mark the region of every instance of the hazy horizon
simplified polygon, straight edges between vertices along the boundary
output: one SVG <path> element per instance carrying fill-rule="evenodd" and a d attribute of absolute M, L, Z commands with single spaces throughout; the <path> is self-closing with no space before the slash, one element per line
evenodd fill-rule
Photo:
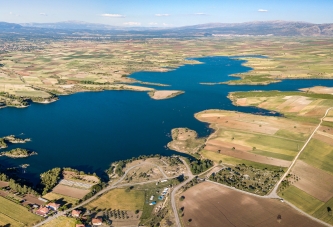
<path fill-rule="evenodd" d="M 140 2 L 132 0 L 125 1 L 109 0 L 99 0 L 94 2 L 87 0 L 79 0 L 67 1 L 63 0 L 46 2 L 41 0 L 22 1 L 24 0 L 14 0 L 10 1 L 0 0 L 1 5 L 0 14 L 0 21 L 12 23 L 50 23 L 70 21 L 83 21 L 87 23 L 92 23 L 105 24 L 115 26 L 169 27 L 176 27 L 210 23 L 238 23 L 260 21 L 274 21 L 278 20 L 304 22 L 318 24 L 329 23 L 333 23 L 333 1 L 325 0 L 312 1 L 308 0 L 296 0 L 291 2 L 286 0 L 274 1 L 252 0 L 254 1 L 228 0 L 221 2 L 217 2 L 213 0 L 201 1 L 193 1 L 185 0 L 180 2 L 175 0 L 165 1 L 156 0 L 154 1 L 149 0 Z"/>

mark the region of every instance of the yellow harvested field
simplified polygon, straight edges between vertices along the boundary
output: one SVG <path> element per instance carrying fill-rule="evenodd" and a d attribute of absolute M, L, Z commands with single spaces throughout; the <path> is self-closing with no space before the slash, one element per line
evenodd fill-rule
<path fill-rule="evenodd" d="M 326 117 L 325 116 L 324 121 L 333 122 L 333 117 Z"/>
<path fill-rule="evenodd" d="M 300 160 L 298 160 L 295 165 L 292 169 L 292 173 L 301 179 L 296 181 L 293 185 L 307 193 L 312 196 L 324 202 L 326 202 L 333 197 L 333 175 L 330 174 L 322 170 L 316 168 Z"/>
<path fill-rule="evenodd" d="M 78 200 L 79 199 L 75 198 L 59 194 L 52 192 L 50 192 L 43 196 L 43 198 L 44 198 L 48 200 L 60 200 L 67 203 L 68 204 L 75 204 Z"/>
<path fill-rule="evenodd" d="M 46 224 L 42 225 L 44 227 L 74 227 L 76 223 L 76 219 L 62 216 L 59 217 L 51 221 Z"/>
<path fill-rule="evenodd" d="M 284 97 L 282 92 L 270 91 L 266 91 L 264 92 L 248 92 L 248 97 L 244 98 L 247 95 L 246 92 L 236 92 L 229 95 L 229 96 L 236 105 L 244 106 L 248 106 L 253 105 L 261 108 L 280 112 L 281 113 L 299 116 L 317 118 L 317 119 L 321 118 L 329 107 L 333 106 L 333 98 L 318 94 L 310 94 L 304 93 L 304 95 L 300 92 L 288 92 L 293 95 L 285 95 Z"/>
<path fill-rule="evenodd" d="M 0 214 L 0 226 L 3 227 L 22 227 L 25 225 L 23 224 L 18 222 L 5 215 L 1 213 Z"/>
<path fill-rule="evenodd" d="M 42 218 L 30 212 L 24 207 L 11 201 L 0 196 L 0 205 L 1 203 L 0 209 L 0 213 L 1 213 L 9 217 L 19 223 L 22 223 L 28 226 L 31 226 L 41 220 Z"/>
<path fill-rule="evenodd" d="M 138 210 L 142 210 L 143 208 L 145 195 L 144 191 L 136 190 L 131 190 L 128 192 L 125 191 L 125 189 L 114 189 L 103 195 L 87 205 L 86 208 L 91 209 L 96 207 L 99 209 L 110 209 L 108 208 L 114 209 L 127 210 L 131 211 Z"/>

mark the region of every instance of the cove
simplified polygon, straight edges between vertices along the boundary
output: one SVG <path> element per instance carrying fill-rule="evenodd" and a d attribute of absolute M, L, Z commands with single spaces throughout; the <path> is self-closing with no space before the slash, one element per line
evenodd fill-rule
<path fill-rule="evenodd" d="M 172 128 L 181 127 L 186 127 L 196 130 L 200 136 L 207 136 L 211 132 L 207 125 L 194 119 L 194 113 L 207 109 L 218 109 L 233 110 L 251 113 L 269 114 L 268 111 L 250 107 L 235 107 L 227 97 L 228 93 L 234 91 L 269 90 L 293 91 L 301 88 L 321 85 L 326 86 L 333 86 L 333 80 L 285 80 L 281 82 L 264 86 L 252 86 L 218 85 L 210 86 L 198 84 L 202 82 L 221 82 L 236 78 L 229 75 L 248 71 L 252 69 L 242 65 L 245 61 L 227 57 L 206 57 L 196 59 L 204 64 L 190 65 L 185 65 L 171 71 L 163 73 L 157 72 L 137 72 L 130 76 L 140 81 L 167 84 L 171 87 L 162 87 L 150 86 L 160 90 L 167 89 L 186 91 L 186 93 L 171 99 L 161 100 L 153 100 L 144 92 L 118 91 L 91 92 L 79 93 L 68 96 L 61 96 L 59 101 L 47 105 L 33 103 L 30 107 L 22 109 L 6 108 L 0 110 L 0 137 L 11 134 L 26 138 L 32 138 L 31 142 L 19 145 L 11 145 L 9 149 L 20 147 L 37 151 L 38 155 L 23 159 L 12 159 L 5 157 L 0 157 L 0 164 L 7 166 L 17 166 L 23 164 L 30 164 L 24 176 L 37 182 L 40 173 L 55 167 L 70 167 L 92 173 L 102 174 L 107 169 L 111 162 L 147 154 L 153 154 L 170 155 L 179 153 L 168 150 L 164 146 L 171 140 L 169 134 Z"/>

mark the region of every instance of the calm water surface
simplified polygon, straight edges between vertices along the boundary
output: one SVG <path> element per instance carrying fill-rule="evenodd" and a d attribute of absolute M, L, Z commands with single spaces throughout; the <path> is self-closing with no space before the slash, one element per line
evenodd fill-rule
<path fill-rule="evenodd" d="M 169 134 L 172 128 L 181 127 L 186 127 L 196 130 L 200 136 L 207 136 L 210 132 L 207 125 L 198 121 L 194 117 L 194 113 L 207 109 L 219 109 L 234 110 L 252 113 L 262 112 L 268 114 L 268 111 L 247 107 L 239 107 L 233 106 L 227 96 L 230 91 L 270 90 L 290 91 L 318 85 L 333 86 L 333 80 L 286 80 L 282 82 L 265 86 L 236 86 L 220 85 L 210 86 L 198 84 L 202 82 L 219 82 L 237 78 L 228 75 L 249 71 L 251 68 L 243 66 L 244 61 L 223 57 L 209 57 L 196 59 L 205 64 L 193 65 L 186 65 L 172 71 L 164 73 L 152 72 L 142 72 L 134 73 L 131 77 L 142 81 L 169 84 L 171 87 L 154 87 L 158 89 L 178 89 L 186 92 L 182 95 L 171 99 L 155 101 L 150 98 L 146 92 L 116 91 L 92 92 L 80 93 L 68 96 L 61 96 L 59 101 L 47 105 L 39 104 L 33 104 L 27 109 L 6 108 L 0 110 L 0 137 L 11 134 L 19 135 L 23 133 L 22 137 L 32 138 L 32 142 L 20 145 L 13 145 L 8 148 L 22 147 L 37 151 L 38 155 L 23 159 L 12 159 L 5 157 L 0 157 L 0 164 L 8 166 L 15 166 L 27 163 L 31 165 L 27 169 L 25 176 L 31 179 L 37 179 L 40 173 L 55 167 L 71 167 L 90 172 L 102 173 L 108 167 L 111 162 L 145 154 L 154 154 L 171 155 L 177 153 L 164 148 L 170 140 Z"/>

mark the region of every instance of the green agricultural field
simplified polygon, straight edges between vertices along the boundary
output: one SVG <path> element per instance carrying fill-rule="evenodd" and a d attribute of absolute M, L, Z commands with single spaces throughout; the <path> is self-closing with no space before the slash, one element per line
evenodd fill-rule
<path fill-rule="evenodd" d="M 313 213 L 313 216 L 330 224 L 333 225 L 333 214 L 332 216 L 333 208 L 333 198 L 332 198 L 324 204 L 318 209 Z M 330 207 L 331 211 L 329 209 Z"/>
<path fill-rule="evenodd" d="M 321 141 L 316 139 L 312 139 L 308 144 L 307 146 L 300 156 L 300 159 L 313 166 L 331 173 L 332 175 L 333 173 L 333 164 L 332 166 L 333 160 L 333 147 Z"/>
<path fill-rule="evenodd" d="M 288 188 L 279 193 L 281 197 L 282 197 L 296 206 L 307 213 L 312 214 L 321 207 L 324 203 L 301 190 L 294 186 L 289 186 Z"/>
<path fill-rule="evenodd" d="M 252 166 L 253 168 L 262 169 L 266 168 L 269 170 L 279 170 L 281 169 L 280 167 L 274 166 L 269 165 L 255 162 L 245 160 L 236 158 L 229 156 L 206 150 L 203 150 L 200 152 L 204 158 L 209 159 L 217 163 L 219 163 L 221 160 L 223 164 L 224 163 L 225 163 L 233 165 L 241 164 L 243 163 L 247 165 L 248 166 Z M 285 169 L 286 168 L 282 168 L 283 169 Z"/>
<path fill-rule="evenodd" d="M 1 203 L 0 209 L 0 213 L 1 213 L 8 216 L 13 219 L 17 222 L 24 224 L 28 226 L 31 226 L 36 223 L 40 221 L 42 218 L 30 212 L 24 207 L 20 205 L 6 199 L 2 197 L 0 197 L 0 205 Z"/>
<path fill-rule="evenodd" d="M 259 154 L 270 157 L 274 157 L 290 161 L 297 153 L 300 148 L 304 143 L 301 141 L 294 141 L 287 138 L 281 138 L 273 136 L 261 134 L 248 133 L 242 132 L 238 132 L 231 130 L 227 130 L 223 129 L 219 134 L 219 138 L 224 141 L 231 142 L 248 146 L 252 148 L 256 146 L 256 149 L 253 153 Z"/>
<path fill-rule="evenodd" d="M 305 142 L 309 135 L 307 134 L 309 133 L 296 133 L 283 129 L 278 130 L 275 134 L 277 136 L 278 136 L 291 139 L 294 140 L 298 140 L 303 141 Z"/>
<path fill-rule="evenodd" d="M 126 191 L 126 189 L 114 189 L 101 196 L 86 206 L 89 209 L 95 208 L 102 209 L 110 209 L 108 208 L 115 209 L 132 211 L 137 210 L 143 210 L 144 200 L 145 195 L 144 191 L 138 190 L 134 190 Z"/>
<path fill-rule="evenodd" d="M 291 161 L 294 159 L 295 155 L 288 155 L 276 153 L 262 150 L 258 149 L 255 150 L 251 152 L 253 153 L 264 156 L 280 159 L 284 160 Z"/>

